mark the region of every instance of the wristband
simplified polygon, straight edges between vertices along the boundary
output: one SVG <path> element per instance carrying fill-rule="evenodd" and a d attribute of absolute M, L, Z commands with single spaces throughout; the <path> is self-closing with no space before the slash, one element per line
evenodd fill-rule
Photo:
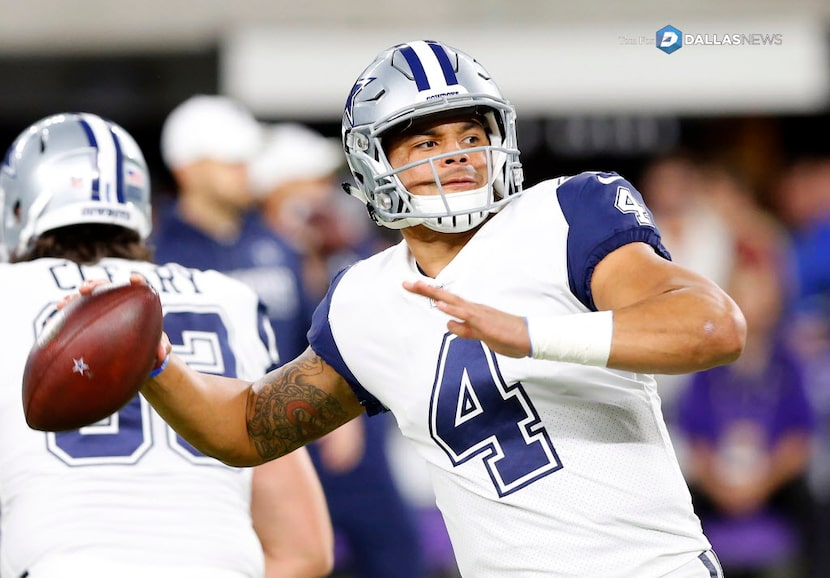
<path fill-rule="evenodd" d="M 539 316 L 526 318 L 531 346 L 530 356 L 535 359 L 542 359 L 569 362 L 595 366 L 606 367 L 610 353 L 613 331 L 613 314 L 610 310 L 558 316 Z"/>
<path fill-rule="evenodd" d="M 154 378 L 158 375 L 165 370 L 169 362 L 170 357 L 170 353 L 167 354 L 161 365 L 153 369 L 149 374 L 149 378 Z"/>

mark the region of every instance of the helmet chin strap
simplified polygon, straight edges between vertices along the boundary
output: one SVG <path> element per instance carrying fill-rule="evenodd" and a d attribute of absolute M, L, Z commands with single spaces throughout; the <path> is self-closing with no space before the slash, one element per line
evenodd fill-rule
<path fill-rule="evenodd" d="M 422 224 L 433 231 L 449 233 L 466 232 L 481 224 L 489 213 L 489 209 L 483 208 L 492 205 L 492 193 L 491 185 L 485 185 L 477 189 L 447 194 L 443 193 L 436 195 L 410 195 L 410 201 L 414 210 L 419 213 L 429 214 L 446 213 L 451 214 L 432 217 L 427 217 L 416 219 Z"/>
<path fill-rule="evenodd" d="M 368 200 L 367 196 L 361 188 L 355 186 L 350 183 L 344 182 L 341 186 L 345 192 L 355 197 L 363 202 L 366 206 L 373 221 L 377 224 L 393 230 L 397 230 L 421 224 L 422 219 L 411 218 L 388 221 L 381 218 L 375 211 L 372 204 Z"/>

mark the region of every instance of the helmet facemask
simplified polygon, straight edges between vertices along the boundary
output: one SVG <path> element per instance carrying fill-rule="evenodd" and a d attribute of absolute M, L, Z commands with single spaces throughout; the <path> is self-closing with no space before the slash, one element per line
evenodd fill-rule
<path fill-rule="evenodd" d="M 372 217 L 378 224 L 395 229 L 421 224 L 433 230 L 450 233 L 467 231 L 479 225 L 489 214 L 497 211 L 521 192 L 522 173 L 516 141 L 514 106 L 502 98 L 498 90 L 477 62 L 464 54 L 437 43 L 421 42 L 395 47 L 383 55 L 365 72 L 352 91 L 344 117 L 344 145 L 348 162 L 359 187 L 349 186 L 347 190 L 365 202 Z M 489 141 L 487 145 L 462 150 L 465 155 L 485 154 L 488 183 L 480 189 L 461 192 L 445 192 L 438 176 L 437 163 L 459 152 L 444 153 L 393 169 L 382 146 L 384 137 L 409 125 L 443 115 L 459 118 L 467 114 L 476 118 L 484 127 Z M 397 52 L 413 45 L 427 45 L 453 67 L 456 83 L 440 95 L 424 94 L 406 71 Z M 403 186 L 399 176 L 403 171 L 429 163 L 439 192 L 435 195 L 414 195 Z M 378 119 L 373 116 L 382 110 L 388 112 Z"/>

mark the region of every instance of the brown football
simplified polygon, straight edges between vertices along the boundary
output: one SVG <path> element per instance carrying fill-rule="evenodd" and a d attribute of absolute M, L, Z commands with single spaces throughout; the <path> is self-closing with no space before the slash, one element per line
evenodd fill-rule
<path fill-rule="evenodd" d="M 144 284 L 99 286 L 92 294 L 74 298 L 48 321 L 29 354 L 24 372 L 22 387 L 23 408 L 28 425 L 33 429 L 47 431 L 62 431 L 76 429 L 99 421 L 118 411 L 135 396 L 155 364 L 157 347 L 162 334 L 162 309 L 158 295 L 154 289 Z"/>

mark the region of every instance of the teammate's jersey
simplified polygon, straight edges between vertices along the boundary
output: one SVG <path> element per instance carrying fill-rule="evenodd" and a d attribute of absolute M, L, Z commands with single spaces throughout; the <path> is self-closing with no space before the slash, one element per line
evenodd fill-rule
<path fill-rule="evenodd" d="M 303 279 L 301 255 L 289 243 L 269 229 L 258 213 L 254 212 L 247 215 L 239 237 L 232 242 L 226 243 L 219 242 L 181 218 L 174 206 L 170 206 L 161 213 L 153 233 L 156 261 L 173 262 L 200 269 L 215 269 L 242 281 L 254 289 L 267 308 L 274 331 L 279 337 L 279 356 L 282 363 L 292 360 L 306 349 L 307 343 L 305 338 L 315 303 L 311 302 Z"/>
<path fill-rule="evenodd" d="M 402 431 L 430 466 L 437 502 L 445 518 L 462 574 L 477 578 L 576 576 L 640 578 L 661 576 L 686 564 L 711 546 L 703 534 L 666 429 L 651 375 L 528 358 L 516 359 L 496 355 L 480 342 L 458 338 L 446 331 L 447 317 L 427 299 L 403 290 L 402 281 L 423 279 L 468 299 L 521 316 L 571 314 L 595 310 L 589 284 L 594 266 L 612 250 L 630 242 L 644 242 L 669 259 L 650 214 L 635 188 L 616 174 L 585 173 L 549 181 L 528 189 L 489 220 L 434 280 L 422 274 L 404 242 L 350 267 L 336 279 L 316 313 L 309 337 L 313 349 L 347 379 L 369 412 L 392 410 Z"/>
<path fill-rule="evenodd" d="M 80 266 L 67 260 L 41 259 L 30 263 L 0 264 L 0 284 L 3 288 L 0 379 L 0 508 L 2 512 L 1 575 L 16 578 L 31 569 L 32 576 L 120 576 L 119 568 L 137 568 L 138 575 L 156 578 L 195 576 L 262 577 L 265 561 L 250 518 L 251 470 L 231 468 L 198 453 L 172 431 L 140 395 L 111 418 L 74 432 L 46 433 L 29 429 L 24 420 L 21 397 L 22 369 L 37 332 L 60 299 L 77 291 L 84 278 L 101 278 L 124 282 L 131 271 L 141 273 L 158 291 L 163 305 L 165 329 L 177 354 L 199 371 L 255 379 L 272 367 L 275 353 L 273 334 L 254 293 L 241 283 L 213 271 L 202 272 L 174 265 L 160 266 L 108 258 L 93 266 Z M 34 568 L 57 567 L 58 574 L 37 573 Z"/>

